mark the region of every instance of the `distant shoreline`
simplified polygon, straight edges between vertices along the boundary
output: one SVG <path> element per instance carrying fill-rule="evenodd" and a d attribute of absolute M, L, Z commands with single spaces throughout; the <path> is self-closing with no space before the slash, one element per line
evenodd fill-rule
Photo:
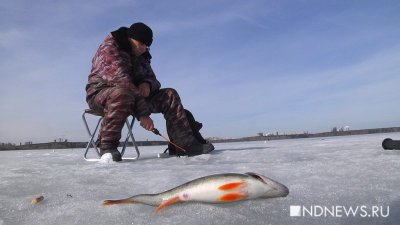
<path fill-rule="evenodd" d="M 283 134 L 263 136 L 255 136 L 239 138 L 231 139 L 212 140 L 213 143 L 235 142 L 258 141 L 280 140 L 285 139 L 311 138 L 326 137 L 338 136 L 357 135 L 370 134 L 383 133 L 387 133 L 400 132 L 400 127 L 390 127 L 388 128 L 380 128 L 364 129 L 356 130 L 338 131 L 324 132 L 311 134 L 311 133 L 288 134 Z"/>
<path fill-rule="evenodd" d="M 381 128 L 363 129 L 357 130 L 339 131 L 335 131 L 318 133 L 310 134 L 312 133 L 289 134 L 277 134 L 265 136 L 254 136 L 238 138 L 224 139 L 209 139 L 213 143 L 222 143 L 237 142 L 260 141 L 279 140 L 288 139 L 309 138 L 338 136 L 359 135 L 367 134 L 386 133 L 400 132 L 400 127 L 390 127 L 388 128 Z M 65 141 L 63 142 L 57 142 L 39 143 L 35 144 L 31 143 L 22 145 L 0 144 L 0 151 L 21 150 L 51 149 L 65 149 L 82 148 L 86 148 L 88 142 L 69 142 Z M 154 146 L 167 145 L 167 142 L 163 141 L 136 141 L 138 146 Z M 131 142 L 129 146 L 133 146 Z"/>

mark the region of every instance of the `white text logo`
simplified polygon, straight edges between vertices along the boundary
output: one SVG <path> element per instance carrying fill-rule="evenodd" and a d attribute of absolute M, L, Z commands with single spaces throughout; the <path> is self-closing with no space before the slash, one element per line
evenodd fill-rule
<path fill-rule="evenodd" d="M 376 218 L 381 218 L 379 217 L 385 218 L 389 216 L 390 210 L 390 206 L 368 206 L 364 205 L 358 206 L 339 206 L 341 205 L 333 206 L 327 206 L 313 205 L 309 206 L 295 205 L 290 205 L 290 216 L 295 217 L 355 217 L 360 217 L 367 218 L 371 217 Z"/>

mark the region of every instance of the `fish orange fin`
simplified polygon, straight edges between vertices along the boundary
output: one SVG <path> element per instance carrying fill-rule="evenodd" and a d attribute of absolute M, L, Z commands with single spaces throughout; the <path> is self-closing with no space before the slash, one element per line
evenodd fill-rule
<path fill-rule="evenodd" d="M 112 205 L 117 204 L 124 204 L 135 203 L 135 201 L 130 198 L 126 198 L 128 199 L 112 200 L 104 200 L 102 204 L 104 206 Z"/>
<path fill-rule="evenodd" d="M 180 200 L 179 196 L 176 196 L 174 197 L 162 202 L 160 205 L 156 210 L 157 213 L 163 208 L 172 204 L 179 202 Z"/>
<path fill-rule="evenodd" d="M 222 196 L 218 199 L 221 202 L 229 202 L 234 201 L 241 200 L 247 197 L 245 194 L 237 193 L 228 193 L 230 194 L 226 194 Z"/>
<path fill-rule="evenodd" d="M 234 182 L 225 184 L 217 188 L 220 190 L 224 190 L 225 191 L 234 189 L 239 187 L 243 185 L 244 184 L 243 180 L 242 182 Z"/>

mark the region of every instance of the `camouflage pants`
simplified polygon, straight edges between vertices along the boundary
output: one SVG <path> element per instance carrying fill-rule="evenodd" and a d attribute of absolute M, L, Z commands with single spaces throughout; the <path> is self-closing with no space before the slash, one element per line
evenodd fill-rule
<path fill-rule="evenodd" d="M 97 111 L 103 111 L 104 115 L 99 134 L 100 146 L 105 149 L 118 147 L 122 129 L 124 127 L 126 118 L 131 115 L 135 115 L 135 97 L 132 92 L 127 89 L 119 87 L 110 87 L 102 90 L 97 94 L 88 102 L 90 107 L 91 108 Z M 173 89 L 167 88 L 165 89 L 161 89 L 150 97 L 146 99 L 149 108 L 152 113 L 162 113 L 166 121 L 167 132 L 171 140 L 182 146 L 187 146 L 195 140 L 178 93 Z"/>

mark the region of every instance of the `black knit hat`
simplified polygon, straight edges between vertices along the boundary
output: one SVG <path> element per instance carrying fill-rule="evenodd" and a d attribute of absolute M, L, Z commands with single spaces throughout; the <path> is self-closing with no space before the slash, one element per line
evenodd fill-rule
<path fill-rule="evenodd" d="M 128 37 L 139 41 L 148 46 L 149 46 L 152 44 L 153 38 L 153 33 L 150 27 L 149 27 L 143 23 L 138 22 L 140 23 L 135 23 L 130 26 L 128 30 Z"/>

